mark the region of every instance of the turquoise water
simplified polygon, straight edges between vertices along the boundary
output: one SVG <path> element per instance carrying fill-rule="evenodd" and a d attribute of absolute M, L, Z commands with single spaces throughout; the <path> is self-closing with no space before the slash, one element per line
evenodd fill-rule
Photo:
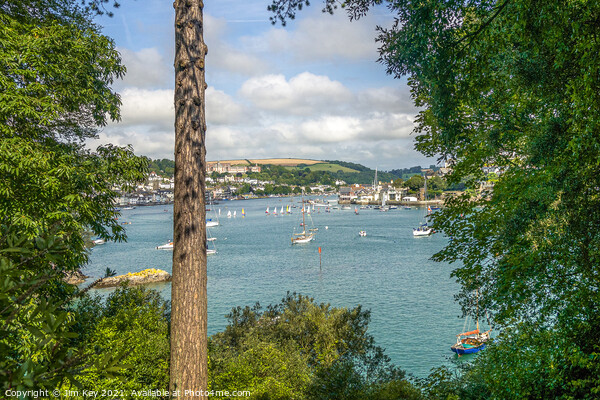
<path fill-rule="evenodd" d="M 213 210 L 221 209 L 220 226 L 210 229 L 209 235 L 217 238 L 215 245 L 219 254 L 208 256 L 208 313 L 209 335 L 223 330 L 227 323 L 225 316 L 232 307 L 250 305 L 260 302 L 263 306 L 280 301 L 288 291 L 311 296 L 318 302 L 330 303 L 334 306 L 351 308 L 359 304 L 371 311 L 370 332 L 397 366 L 416 376 L 425 377 L 430 369 L 448 361 L 451 357 L 450 346 L 455 342 L 455 336 L 463 327 L 459 307 L 452 299 L 459 286 L 450 278 L 451 265 L 433 262 L 428 259 L 448 242 L 441 233 L 428 237 L 414 238 L 411 231 L 423 217 L 423 208 L 399 209 L 382 212 L 375 210 L 360 210 L 357 216 L 353 210 L 332 210 L 331 214 L 317 208 L 311 217 L 318 230 L 315 242 L 291 246 L 290 239 L 293 229 L 299 225 L 300 208 L 293 208 L 294 215 L 265 216 L 266 207 L 281 209 L 289 204 L 298 204 L 299 198 L 272 198 L 242 201 L 229 201 L 213 206 Z M 122 211 L 121 222 L 132 222 L 127 227 L 128 243 L 109 243 L 93 248 L 89 264 L 84 271 L 92 279 L 100 276 L 108 266 L 119 274 L 157 268 L 171 272 L 172 252 L 154 249 L 172 239 L 172 206 L 154 206 Z M 170 298 L 170 283 L 153 285 L 166 298 Z M 226 218 L 227 211 L 237 211 L 237 218 Z M 216 211 L 207 212 L 207 218 L 216 218 Z M 367 237 L 359 237 L 359 230 L 367 231 Z M 323 248 L 320 268 L 318 247 Z M 241 218 L 242 207 L 247 217 Z"/>

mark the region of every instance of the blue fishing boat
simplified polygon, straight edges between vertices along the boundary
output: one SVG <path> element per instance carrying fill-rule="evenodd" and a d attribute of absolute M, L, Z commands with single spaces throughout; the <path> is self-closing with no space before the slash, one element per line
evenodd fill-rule
<path fill-rule="evenodd" d="M 490 338 L 491 329 L 484 332 L 480 332 L 479 321 L 477 318 L 476 323 L 476 329 L 458 334 L 456 343 L 451 346 L 451 350 L 459 356 L 466 354 L 472 354 L 478 352 L 486 347 L 486 343 Z M 476 295 L 477 299 L 477 308 L 476 315 L 478 315 L 478 290 Z M 465 322 L 465 328 L 467 324 L 468 318 Z"/>
<path fill-rule="evenodd" d="M 457 342 L 451 346 L 451 350 L 460 356 L 464 354 L 471 354 L 476 353 L 485 348 L 486 344 L 490 337 L 489 334 L 491 330 L 480 332 L 479 329 L 475 329 L 475 330 L 458 334 L 457 337 Z"/>

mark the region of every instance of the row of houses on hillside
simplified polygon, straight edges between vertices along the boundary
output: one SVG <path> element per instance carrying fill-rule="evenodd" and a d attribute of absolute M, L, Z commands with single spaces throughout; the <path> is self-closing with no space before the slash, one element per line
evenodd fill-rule
<path fill-rule="evenodd" d="M 258 164 L 252 165 L 233 165 L 229 163 L 222 163 L 217 161 L 215 162 L 207 162 L 207 174 L 214 172 L 220 173 L 235 174 L 239 173 L 244 174 L 250 172 L 254 172 L 261 173 L 261 168 Z"/>

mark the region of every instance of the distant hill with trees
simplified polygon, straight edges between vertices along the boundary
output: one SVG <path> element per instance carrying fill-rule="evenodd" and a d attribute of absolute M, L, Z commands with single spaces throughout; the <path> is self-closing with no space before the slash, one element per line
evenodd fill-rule
<path fill-rule="evenodd" d="M 343 181 L 349 184 L 369 184 L 373 182 L 375 175 L 375 170 L 360 164 L 337 160 L 316 160 L 293 158 L 266 159 L 224 160 L 219 162 L 235 165 L 246 164 L 250 165 L 259 164 L 262 168 L 261 173 L 248 173 L 248 177 L 261 180 L 272 181 L 278 184 L 298 185 L 325 184 L 334 185 L 336 181 Z M 422 166 L 415 166 L 410 168 L 396 169 L 389 171 L 377 171 L 378 181 L 385 182 L 395 181 L 399 178 L 405 180 L 414 175 L 421 175 Z M 163 176 L 172 177 L 174 172 L 174 161 L 167 159 L 158 159 L 150 161 L 149 170 Z M 430 169 L 436 170 L 439 168 L 431 165 Z"/>

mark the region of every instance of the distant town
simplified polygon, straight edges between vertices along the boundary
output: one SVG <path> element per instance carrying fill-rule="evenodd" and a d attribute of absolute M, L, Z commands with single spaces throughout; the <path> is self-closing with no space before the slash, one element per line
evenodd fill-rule
<path fill-rule="evenodd" d="M 423 168 L 419 166 L 398 170 L 379 172 L 357 164 L 334 161 L 325 161 L 289 159 L 213 161 L 207 163 L 206 186 L 206 203 L 229 200 L 239 200 L 265 197 L 294 196 L 304 194 L 337 196 L 340 204 L 398 204 L 424 202 L 442 203 L 444 199 L 463 190 L 462 186 L 448 187 L 445 176 L 451 172 L 451 166 Z M 117 206 L 139 206 L 171 203 L 173 199 L 174 180 L 173 176 L 174 162 L 169 160 L 157 160 L 151 162 L 150 171 L 146 182 L 138 185 L 134 192 L 122 192 L 117 201 Z M 500 172 L 490 168 L 489 174 Z"/>

